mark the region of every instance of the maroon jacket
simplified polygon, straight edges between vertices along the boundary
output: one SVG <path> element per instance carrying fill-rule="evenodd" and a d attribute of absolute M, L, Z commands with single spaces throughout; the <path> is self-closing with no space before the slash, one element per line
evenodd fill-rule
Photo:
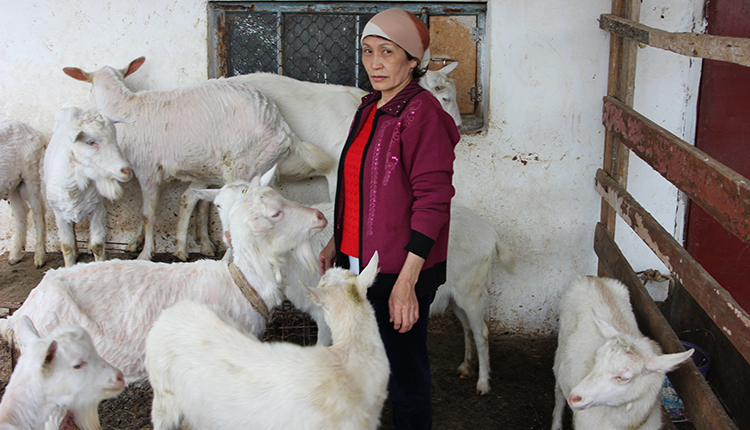
<path fill-rule="evenodd" d="M 452 117 L 446 113 L 432 94 L 420 87 L 415 79 L 375 113 L 372 132 L 365 147 L 360 176 L 360 267 L 365 267 L 377 249 L 379 256 L 380 272 L 375 283 L 367 292 L 370 297 L 388 298 L 408 253 L 412 252 L 426 259 L 416 289 L 418 296 L 434 292 L 445 280 L 451 198 L 455 192 L 452 184 L 454 149 L 460 137 Z M 340 159 L 335 203 L 334 230 L 336 249 L 340 249 L 343 215 L 343 167 L 348 150 L 366 118 L 381 97 L 380 91 L 365 96 L 356 114 Z M 337 265 L 348 268 L 348 259 L 338 252 Z"/>

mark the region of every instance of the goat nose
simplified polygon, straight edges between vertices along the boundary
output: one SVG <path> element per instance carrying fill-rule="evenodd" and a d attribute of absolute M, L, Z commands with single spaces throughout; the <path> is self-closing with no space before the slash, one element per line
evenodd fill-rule
<path fill-rule="evenodd" d="M 583 399 L 579 396 L 574 394 L 571 394 L 568 399 L 569 404 L 574 404 L 579 402 Z"/>
<path fill-rule="evenodd" d="M 123 168 L 122 167 L 121 172 L 125 177 L 126 179 L 130 179 L 132 175 L 132 170 L 128 168 Z"/>

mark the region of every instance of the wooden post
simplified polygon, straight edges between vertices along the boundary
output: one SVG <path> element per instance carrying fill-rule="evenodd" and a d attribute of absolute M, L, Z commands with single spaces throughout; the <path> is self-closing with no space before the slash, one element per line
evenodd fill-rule
<path fill-rule="evenodd" d="M 637 43 L 630 39 L 610 33 L 610 46 L 609 69 L 607 95 L 614 97 L 629 106 L 633 104 L 637 49 Z M 606 130 L 603 161 L 603 170 L 617 180 L 623 187 L 627 187 L 627 177 L 629 150 L 620 143 L 618 137 Z M 640 0 L 612 0 L 612 15 L 638 22 L 640 13 Z M 614 236 L 617 215 L 606 202 L 601 201 L 601 222 L 609 233 Z M 599 276 L 603 275 L 607 272 L 599 265 Z"/>

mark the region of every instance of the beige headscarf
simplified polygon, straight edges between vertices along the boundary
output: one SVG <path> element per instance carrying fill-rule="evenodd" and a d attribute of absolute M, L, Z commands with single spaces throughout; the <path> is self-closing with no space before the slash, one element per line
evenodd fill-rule
<path fill-rule="evenodd" d="M 429 30 L 425 24 L 410 12 L 397 8 L 392 8 L 383 11 L 373 16 L 365 26 L 362 33 L 362 40 L 368 36 L 378 36 L 393 41 L 411 55 L 421 61 L 429 45 L 430 39 Z"/>

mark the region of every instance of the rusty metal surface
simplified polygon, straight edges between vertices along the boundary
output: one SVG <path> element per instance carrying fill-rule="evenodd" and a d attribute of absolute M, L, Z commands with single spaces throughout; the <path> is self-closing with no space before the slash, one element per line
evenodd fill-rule
<path fill-rule="evenodd" d="M 688 144 L 612 97 L 604 97 L 603 122 L 606 129 L 611 131 L 623 139 L 623 143 L 655 170 L 686 194 L 717 220 L 729 231 L 746 243 L 750 243 L 750 186 L 747 179 L 694 147 Z"/>
<path fill-rule="evenodd" d="M 454 61 L 458 61 L 458 66 L 449 74 L 456 85 L 457 92 L 456 98 L 461 114 L 475 114 L 475 103 L 471 97 L 471 89 L 477 87 L 477 43 L 472 41 L 471 32 L 477 25 L 477 18 L 473 16 L 431 16 L 430 21 L 430 44 L 431 58 L 435 59 L 440 58 L 452 59 L 444 61 L 430 61 L 429 70 L 438 70 Z"/>
<path fill-rule="evenodd" d="M 628 288 L 639 327 L 643 334 L 656 340 L 667 354 L 685 351 L 676 334 L 657 307 L 610 234 L 605 229 L 601 223 L 596 226 L 594 249 L 610 276 L 623 282 Z M 688 360 L 668 374 L 670 381 L 682 400 L 696 429 L 738 429 L 737 425 L 729 418 L 720 402 L 692 360 Z"/>

